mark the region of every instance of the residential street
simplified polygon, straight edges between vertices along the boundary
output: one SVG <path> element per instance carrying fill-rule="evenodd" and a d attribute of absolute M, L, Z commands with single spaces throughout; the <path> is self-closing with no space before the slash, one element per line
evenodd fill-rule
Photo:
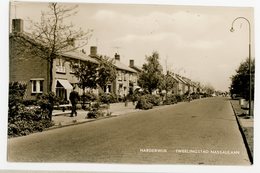
<path fill-rule="evenodd" d="M 179 103 L 175 105 L 144 111 L 135 112 L 120 116 L 53 130 L 33 134 L 28 136 L 14 138 L 8 140 L 8 161 L 23 162 L 58 162 L 125 163 L 156 163 L 163 164 L 167 163 L 172 164 L 199 164 L 250 165 L 248 157 L 232 108 L 228 99 L 221 97 L 210 98 L 197 100 L 190 102 Z"/>

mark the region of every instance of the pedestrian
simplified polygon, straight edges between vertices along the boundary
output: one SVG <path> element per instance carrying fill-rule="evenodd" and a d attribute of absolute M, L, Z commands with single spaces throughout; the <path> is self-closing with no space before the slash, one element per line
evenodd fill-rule
<path fill-rule="evenodd" d="M 76 106 L 79 100 L 79 95 L 77 91 L 75 91 L 75 87 L 74 85 L 73 90 L 70 94 L 69 98 L 72 105 L 71 117 L 73 117 L 74 112 L 76 117 L 77 115 L 77 110 Z"/>

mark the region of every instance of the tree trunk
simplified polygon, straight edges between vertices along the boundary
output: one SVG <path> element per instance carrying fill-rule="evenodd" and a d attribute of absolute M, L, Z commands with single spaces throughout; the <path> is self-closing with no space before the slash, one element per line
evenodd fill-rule
<path fill-rule="evenodd" d="M 85 110 L 86 108 L 86 104 L 85 106 L 86 100 L 85 96 L 86 98 L 85 94 L 86 92 L 85 91 L 85 87 L 83 87 L 83 91 L 82 104 L 82 109 Z"/>
<path fill-rule="evenodd" d="M 53 77 L 53 59 L 51 56 L 50 60 L 50 64 L 49 68 L 50 66 L 49 73 L 49 77 L 50 75 L 49 80 L 49 91 L 47 92 L 52 92 Z"/>
<path fill-rule="evenodd" d="M 53 76 L 53 58 L 54 60 L 53 54 L 50 58 L 50 64 L 49 68 L 50 66 L 49 73 L 49 77 L 50 75 L 49 80 L 49 88 L 48 95 L 50 95 L 52 92 Z M 49 96 L 49 100 L 50 104 L 49 112 L 48 116 L 50 121 L 52 121 L 52 114 L 54 105 L 54 101 L 52 100 L 50 100 L 50 96 Z"/>

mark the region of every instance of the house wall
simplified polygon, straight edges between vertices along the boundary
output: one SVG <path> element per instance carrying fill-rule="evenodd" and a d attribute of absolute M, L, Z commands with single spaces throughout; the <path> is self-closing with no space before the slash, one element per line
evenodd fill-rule
<path fill-rule="evenodd" d="M 47 92 L 48 90 L 49 80 L 48 65 L 48 61 L 38 56 L 36 56 L 25 46 L 23 46 L 19 40 L 14 39 L 14 35 L 8 40 L 10 41 L 9 48 L 9 68 L 10 66 L 9 72 L 10 82 L 19 81 L 17 82 L 22 82 L 27 84 L 27 89 L 25 95 L 25 99 L 34 99 L 36 95 L 32 93 L 32 84 L 31 79 L 41 78 L 44 80 L 43 83 L 43 92 Z"/>
<path fill-rule="evenodd" d="M 58 79 L 69 80 L 67 81 L 73 85 L 74 83 L 76 87 L 75 91 L 76 90 L 81 96 L 83 93 L 83 89 L 79 88 L 77 84 L 79 81 L 76 76 L 75 76 L 71 67 L 71 62 L 73 61 L 79 63 L 80 63 L 80 60 L 74 60 L 70 58 L 62 57 L 61 58 L 63 62 L 64 60 L 64 71 L 60 71 L 58 67 L 57 66 L 59 59 L 55 59 L 54 62 L 53 68 L 54 76 L 54 81 Z M 57 83 L 53 82 L 52 92 L 53 90 L 55 93 L 56 88 L 56 84 Z M 97 95 L 98 93 L 98 89 L 93 89 L 92 92 Z M 70 91 L 67 92 L 70 93 Z"/>
<path fill-rule="evenodd" d="M 127 96 L 129 94 L 130 88 L 130 82 L 132 82 L 133 86 L 133 90 L 136 85 L 137 87 L 137 74 L 133 73 L 123 70 L 117 69 L 117 75 L 116 79 L 112 84 L 112 91 L 117 95 L 121 97 Z"/>

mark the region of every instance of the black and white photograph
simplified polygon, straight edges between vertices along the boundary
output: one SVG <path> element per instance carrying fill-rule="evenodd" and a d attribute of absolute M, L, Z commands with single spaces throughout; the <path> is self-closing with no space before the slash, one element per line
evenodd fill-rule
<path fill-rule="evenodd" d="M 6 162 L 10 164 L 28 163 L 45 164 L 66 164 L 147 165 L 220 166 L 240 166 L 251 167 L 255 164 L 254 141 L 255 96 L 255 8 L 251 6 L 227 6 L 138 3 L 130 3 L 39 1 L 9 1 L 8 58 L 8 91 L 6 139 Z"/>

